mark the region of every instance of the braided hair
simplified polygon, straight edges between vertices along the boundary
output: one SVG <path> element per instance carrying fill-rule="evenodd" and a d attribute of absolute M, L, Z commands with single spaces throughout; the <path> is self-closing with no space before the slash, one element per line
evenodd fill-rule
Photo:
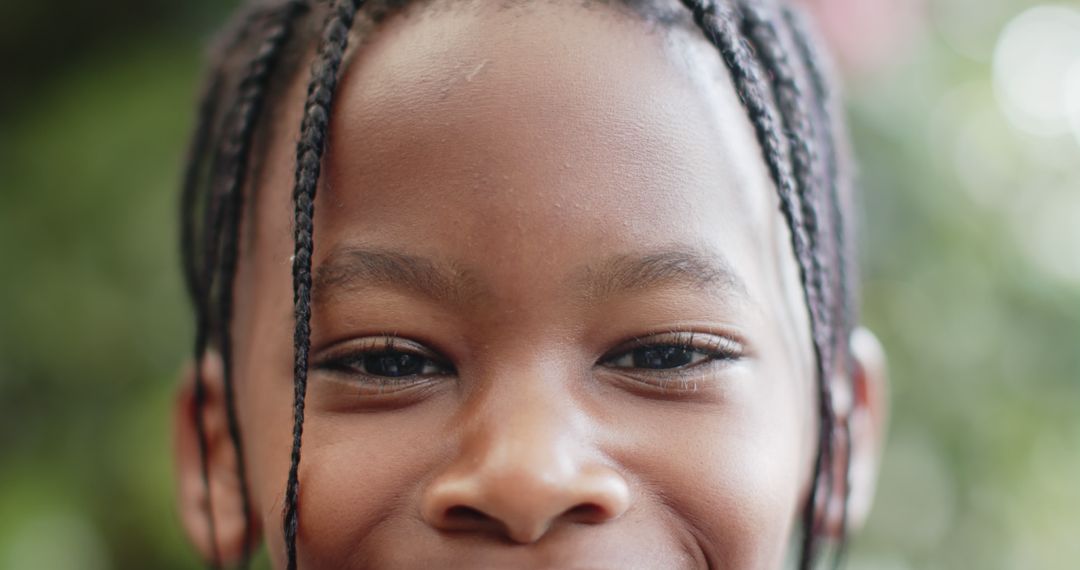
<path fill-rule="evenodd" d="M 234 447 L 246 530 L 240 567 L 246 567 L 250 558 L 252 517 L 235 397 L 230 326 L 246 183 L 258 154 L 257 146 L 289 81 L 299 72 L 299 59 L 315 44 L 296 151 L 294 190 L 294 256 L 292 262 L 294 329 L 294 388 L 292 444 L 284 501 L 283 531 L 288 569 L 297 568 L 298 496 L 310 339 L 314 206 L 336 89 L 359 10 L 372 25 L 405 5 L 402 0 L 345 0 L 252 0 L 240 10 L 216 47 L 198 113 L 181 190 L 181 254 L 186 286 L 196 311 L 194 357 L 200 363 L 211 345 L 222 355 L 228 433 Z M 837 118 L 835 96 L 815 40 L 801 15 L 782 0 L 680 0 L 705 38 L 717 49 L 752 125 L 780 202 L 780 212 L 787 226 L 810 319 L 817 391 L 818 439 L 812 480 L 803 513 L 799 569 L 813 568 L 820 554 L 824 532 L 821 513 L 840 475 L 845 515 L 850 446 L 846 423 L 836 421 L 829 381 L 839 371 L 851 370 L 848 339 L 857 319 L 851 232 L 847 225 L 850 198 L 843 130 Z M 207 444 L 203 414 L 207 390 L 200 366 L 195 367 L 194 410 L 203 481 L 209 495 Z M 669 25 L 675 18 L 657 16 L 652 0 L 620 0 L 638 14 Z M 212 568 L 220 567 L 212 509 L 208 509 Z M 843 457 L 834 457 L 837 438 L 845 440 Z M 839 459 L 840 474 L 830 467 Z"/>

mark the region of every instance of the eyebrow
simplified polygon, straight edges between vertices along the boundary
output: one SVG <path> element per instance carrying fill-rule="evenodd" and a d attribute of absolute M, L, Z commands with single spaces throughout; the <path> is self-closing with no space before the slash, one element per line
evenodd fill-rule
<path fill-rule="evenodd" d="M 356 247 L 344 247 L 333 251 L 317 268 L 313 280 L 313 297 L 320 301 L 340 293 L 376 286 L 410 290 L 418 294 L 438 301 L 459 304 L 484 295 L 484 289 L 470 271 L 449 263 L 439 263 L 427 258 L 394 251 Z M 616 255 L 584 267 L 571 282 L 585 299 L 602 299 L 621 294 L 668 287 L 677 287 L 747 296 L 745 285 L 722 256 L 685 248 L 675 248 L 641 254 Z"/>
<path fill-rule="evenodd" d="M 386 250 L 348 247 L 335 250 L 318 266 L 313 279 L 313 295 L 316 300 L 323 300 L 338 293 L 374 286 L 409 289 L 422 296 L 449 303 L 459 303 L 480 294 L 480 287 L 468 272 L 449 264 L 439 264 L 427 258 Z"/>
<path fill-rule="evenodd" d="M 666 287 L 679 287 L 737 295 L 748 297 L 746 286 L 725 258 L 718 255 L 687 248 L 675 248 L 643 254 L 614 256 L 597 264 L 587 266 L 579 279 L 581 287 L 588 298 L 604 298 L 619 294 Z"/>

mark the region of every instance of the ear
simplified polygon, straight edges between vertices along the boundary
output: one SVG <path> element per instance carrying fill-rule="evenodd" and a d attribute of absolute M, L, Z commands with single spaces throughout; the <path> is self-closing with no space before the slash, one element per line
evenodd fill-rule
<path fill-rule="evenodd" d="M 834 457 L 830 467 L 832 471 L 832 488 L 824 515 L 824 531 L 830 539 L 840 539 L 846 530 L 857 531 L 863 526 L 871 508 L 886 431 L 888 408 L 888 379 L 885 353 L 876 336 L 868 330 L 860 327 L 853 332 L 849 340 L 852 359 L 851 371 L 842 371 L 831 381 L 837 422 L 833 441 Z M 846 528 L 844 523 L 845 497 L 847 513 Z M 845 467 L 845 457 L 850 459 Z"/>
<path fill-rule="evenodd" d="M 256 536 L 245 536 L 245 515 L 243 505 L 243 484 L 238 474 L 235 448 L 230 437 L 224 387 L 224 373 L 220 355 L 215 351 L 208 351 L 201 363 L 203 391 L 201 410 L 198 401 L 196 367 L 190 360 L 184 368 L 176 398 L 174 412 L 175 461 L 177 472 L 178 509 L 182 524 L 190 540 L 207 563 L 229 566 L 239 563 L 245 554 L 245 548 Z M 200 450 L 199 420 L 201 416 L 205 455 Z M 257 518 L 251 517 L 253 525 L 258 523 Z M 257 535 L 258 529 L 252 528 L 253 535 Z"/>

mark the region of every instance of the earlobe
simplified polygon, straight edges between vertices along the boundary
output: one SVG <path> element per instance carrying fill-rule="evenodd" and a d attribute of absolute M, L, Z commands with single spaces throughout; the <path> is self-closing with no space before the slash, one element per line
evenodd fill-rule
<path fill-rule="evenodd" d="M 834 456 L 831 467 L 833 471 L 832 487 L 828 503 L 825 507 L 825 529 L 828 536 L 838 540 L 846 530 L 858 530 L 865 523 L 871 508 L 886 431 L 888 408 L 888 379 L 885 353 L 876 336 L 868 330 L 860 327 L 854 330 L 849 341 L 852 358 L 852 369 L 833 381 L 834 407 L 837 423 L 833 441 Z"/>
<path fill-rule="evenodd" d="M 235 450 L 229 434 L 224 392 L 224 376 L 220 355 L 209 350 L 201 363 L 202 378 L 197 378 L 194 363 L 189 361 L 184 367 L 174 405 L 174 439 L 178 512 L 187 535 L 205 561 L 228 564 L 240 561 L 250 540 L 243 504 L 243 485 L 238 475 Z M 202 395 L 197 388 L 197 380 L 202 381 Z"/>

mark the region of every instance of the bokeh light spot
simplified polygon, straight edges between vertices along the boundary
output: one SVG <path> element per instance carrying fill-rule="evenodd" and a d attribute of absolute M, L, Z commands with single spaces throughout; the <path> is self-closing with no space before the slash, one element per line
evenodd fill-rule
<path fill-rule="evenodd" d="M 1071 69 L 1080 63 L 1080 10 L 1071 7 L 1046 5 L 1031 8 L 1014 18 L 1005 28 L 998 40 L 993 59 L 993 69 L 995 90 L 1004 111 L 1016 127 L 1031 134 L 1046 136 L 1062 135 L 1068 132 L 1066 79 Z"/>

